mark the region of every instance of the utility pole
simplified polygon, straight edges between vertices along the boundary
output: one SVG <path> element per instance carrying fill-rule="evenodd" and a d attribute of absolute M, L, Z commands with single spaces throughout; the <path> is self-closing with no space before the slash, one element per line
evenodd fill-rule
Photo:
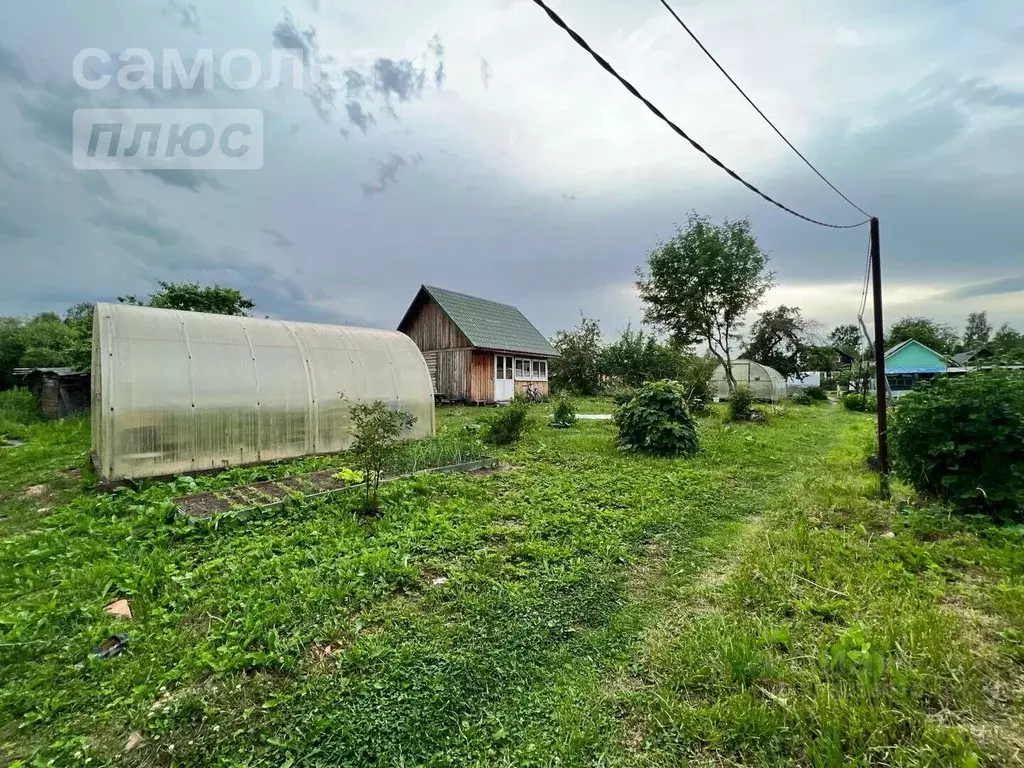
<path fill-rule="evenodd" d="M 887 383 L 885 373 L 885 359 L 882 296 L 882 283 L 880 269 L 879 220 L 873 216 L 870 221 L 870 266 L 872 275 L 876 378 L 877 420 L 878 452 L 881 492 L 883 498 L 889 498 L 889 467 L 887 437 Z"/>

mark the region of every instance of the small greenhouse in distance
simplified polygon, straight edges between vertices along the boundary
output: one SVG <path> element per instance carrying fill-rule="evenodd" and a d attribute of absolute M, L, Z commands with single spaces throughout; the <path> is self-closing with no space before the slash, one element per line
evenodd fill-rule
<path fill-rule="evenodd" d="M 407 336 L 394 331 L 219 315 L 97 303 L 94 314 L 92 381 L 92 450 L 94 466 L 103 482 L 201 471 L 346 450 L 352 443 L 349 405 L 379 399 L 417 418 L 405 437 L 415 439 L 434 435 L 434 401 L 430 375 L 420 350 Z"/>
<path fill-rule="evenodd" d="M 776 401 L 785 398 L 787 394 L 787 386 L 785 378 L 773 368 L 748 360 L 732 360 L 732 372 L 737 385 L 748 387 L 755 399 L 767 401 Z M 719 365 L 712 377 L 712 395 L 722 400 L 728 400 L 730 395 L 725 369 L 723 365 Z"/>

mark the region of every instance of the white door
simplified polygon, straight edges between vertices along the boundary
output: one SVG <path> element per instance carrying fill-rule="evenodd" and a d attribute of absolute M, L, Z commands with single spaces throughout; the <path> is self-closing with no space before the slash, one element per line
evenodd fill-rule
<path fill-rule="evenodd" d="M 513 367 L 513 356 L 495 355 L 495 395 L 494 397 L 496 402 L 507 402 L 512 399 L 514 392 Z"/>

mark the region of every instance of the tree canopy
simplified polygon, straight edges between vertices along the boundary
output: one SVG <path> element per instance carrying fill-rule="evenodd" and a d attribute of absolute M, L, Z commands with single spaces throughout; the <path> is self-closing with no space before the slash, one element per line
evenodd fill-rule
<path fill-rule="evenodd" d="M 0 388 L 12 386 L 17 383 L 11 376 L 14 367 L 70 367 L 85 371 L 90 367 L 92 354 L 92 331 L 94 304 L 87 302 L 80 302 L 68 308 L 62 317 L 55 312 L 42 312 L 28 319 L 16 317 L 0 317 Z M 232 315 L 244 315 L 256 305 L 238 290 L 217 285 L 204 287 L 197 282 L 173 283 L 158 281 L 159 289 L 143 302 L 134 295 L 119 297 L 119 301 L 127 304 Z"/>
<path fill-rule="evenodd" d="M 551 361 L 551 371 L 553 379 L 559 388 L 587 395 L 596 393 L 600 385 L 599 361 L 601 353 L 601 333 L 598 321 L 581 316 L 580 322 L 573 330 L 557 332 L 551 343 L 561 356 Z"/>
<path fill-rule="evenodd" d="M 990 342 L 993 329 L 987 318 L 987 311 L 969 313 L 966 323 L 962 346 L 964 352 L 976 351 Z"/>
<path fill-rule="evenodd" d="M 773 368 L 786 378 L 804 376 L 810 369 L 809 356 L 814 347 L 809 331 L 809 324 L 804 319 L 799 308 L 783 306 L 763 312 L 751 327 L 751 334 L 742 356 Z"/>
<path fill-rule="evenodd" d="M 197 282 L 186 282 L 174 283 L 157 281 L 160 289 L 152 294 L 144 301 L 139 300 L 135 294 L 117 297 L 119 302 L 131 305 L 238 316 L 244 316 L 255 307 L 255 303 L 236 289 L 224 287 L 216 284 L 212 286 L 202 286 Z"/>
<path fill-rule="evenodd" d="M 892 324 L 886 337 L 886 349 L 890 349 L 903 342 L 912 339 L 944 355 L 950 355 L 956 352 L 960 344 L 960 338 L 956 331 L 947 324 L 923 317 L 904 317 Z"/>
<path fill-rule="evenodd" d="M 729 221 L 714 225 L 708 217 L 691 212 L 685 228 L 677 228 L 674 236 L 649 253 L 646 266 L 638 268 L 636 285 L 645 307 L 644 318 L 646 322 L 667 333 L 678 347 L 703 342 L 724 367 L 730 389 L 736 389 L 731 369 L 733 345 L 738 339 L 744 316 L 758 305 L 766 292 L 774 283 L 772 273 L 766 272 L 768 257 L 758 246 L 747 220 Z"/>

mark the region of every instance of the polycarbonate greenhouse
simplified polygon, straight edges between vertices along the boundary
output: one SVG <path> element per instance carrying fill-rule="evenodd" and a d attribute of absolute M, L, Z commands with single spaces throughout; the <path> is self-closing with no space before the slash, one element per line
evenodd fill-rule
<path fill-rule="evenodd" d="M 405 437 L 411 440 L 434 435 L 434 399 L 430 375 L 420 350 L 408 337 L 395 331 L 219 315 L 100 303 L 95 306 L 92 375 L 92 458 L 101 480 L 110 481 L 187 473 L 346 450 L 352 443 L 349 405 L 378 399 L 417 418 Z"/>
<path fill-rule="evenodd" d="M 737 385 L 747 387 L 756 399 L 766 401 L 777 401 L 787 397 L 787 386 L 785 378 L 773 368 L 748 360 L 732 360 L 732 372 Z M 730 395 L 724 365 L 719 365 L 712 377 L 712 394 L 722 400 L 728 400 Z"/>

